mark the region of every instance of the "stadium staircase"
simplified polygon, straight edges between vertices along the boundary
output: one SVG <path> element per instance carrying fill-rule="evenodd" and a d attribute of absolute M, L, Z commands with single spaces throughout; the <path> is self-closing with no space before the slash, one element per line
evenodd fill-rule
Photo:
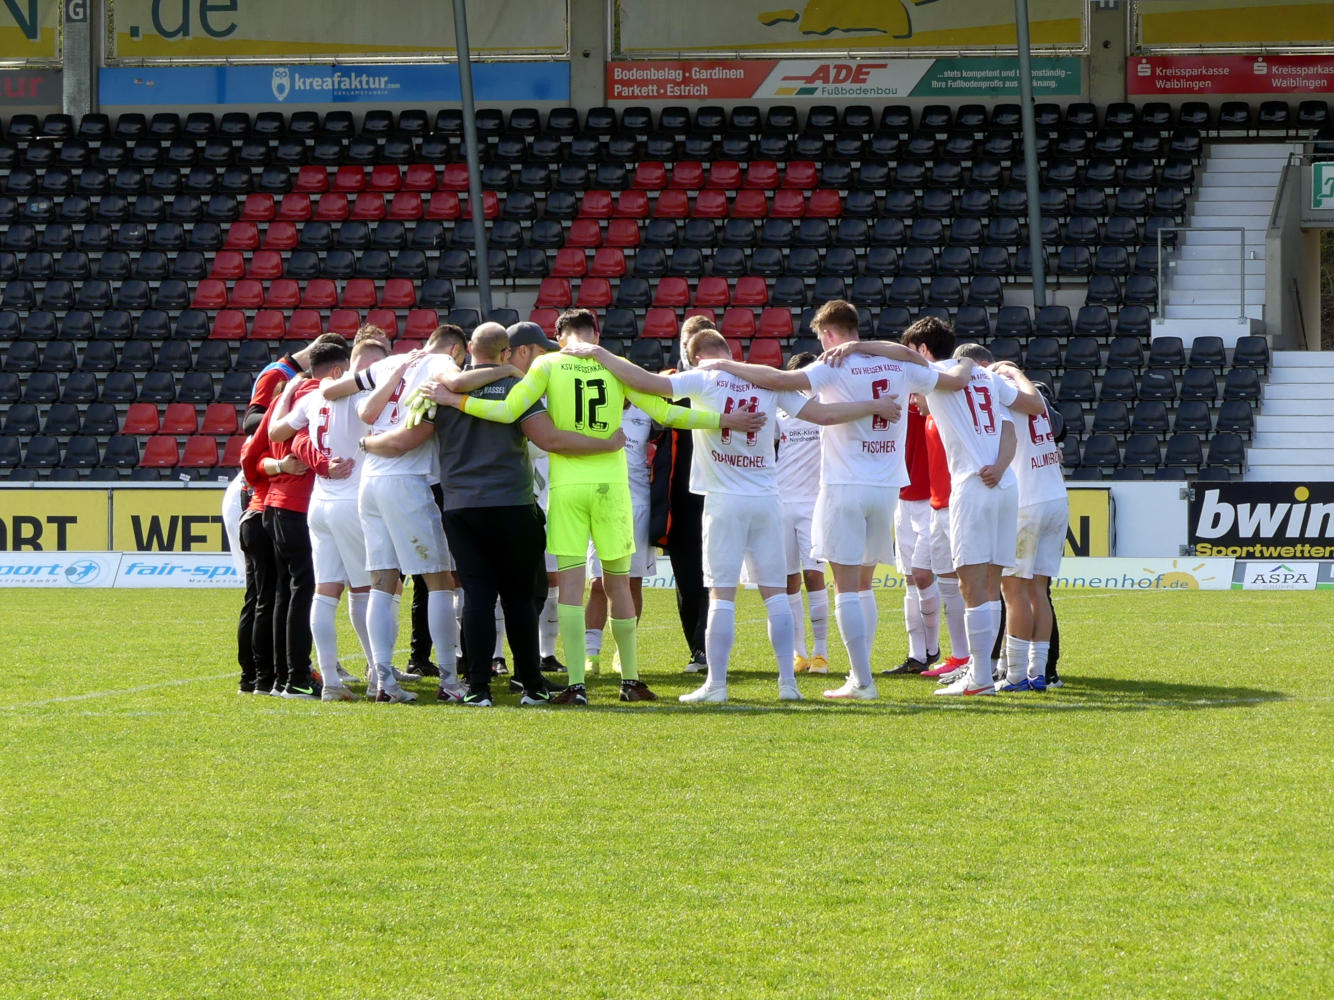
<path fill-rule="evenodd" d="M 1272 367 L 1264 392 L 1263 410 L 1256 417 L 1255 432 L 1248 458 L 1247 479 L 1262 481 L 1301 481 L 1334 479 L 1334 469 L 1329 460 L 1330 441 L 1334 441 L 1334 352 L 1279 351 L 1272 354 Z"/>

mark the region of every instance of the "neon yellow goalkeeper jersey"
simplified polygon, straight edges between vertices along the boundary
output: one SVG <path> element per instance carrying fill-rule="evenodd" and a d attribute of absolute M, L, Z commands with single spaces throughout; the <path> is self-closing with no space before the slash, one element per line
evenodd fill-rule
<path fill-rule="evenodd" d="M 721 425 L 719 412 L 675 406 L 663 399 L 627 388 L 598 361 L 555 352 L 536 358 L 525 377 L 515 385 L 503 400 L 464 399 L 463 411 L 469 415 L 503 423 L 513 422 L 545 394 L 547 409 L 556 428 L 605 439 L 621 427 L 624 400 L 628 399 L 660 424 L 681 429 L 716 429 Z M 550 460 L 550 482 L 553 487 L 567 484 L 628 482 L 628 473 L 624 449 L 600 454 L 569 456 L 552 453 Z"/>

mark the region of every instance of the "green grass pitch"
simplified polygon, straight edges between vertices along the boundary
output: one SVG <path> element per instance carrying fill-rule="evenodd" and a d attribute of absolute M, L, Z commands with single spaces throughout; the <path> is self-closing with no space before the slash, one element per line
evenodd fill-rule
<path fill-rule="evenodd" d="M 642 636 L 643 673 L 664 701 L 620 707 L 613 677 L 594 681 L 590 709 L 467 709 L 437 705 L 318 704 L 236 696 L 233 638 L 239 592 L 6 592 L 0 630 L 6 666 L 0 679 L 0 996 L 30 998 L 611 998 L 1334 997 L 1334 681 L 1328 663 L 1330 600 L 1324 593 L 1090 593 L 1057 595 L 1065 643 L 1062 691 L 943 703 L 922 679 L 882 679 L 876 704 L 821 704 L 819 690 L 836 685 L 846 660 L 834 636 L 831 679 L 803 678 L 804 704 L 779 705 L 758 597 L 742 595 L 730 705 L 685 708 L 674 697 L 691 687 L 670 593 L 649 592 Z M 883 594 L 876 669 L 904 656 L 899 608 Z"/>

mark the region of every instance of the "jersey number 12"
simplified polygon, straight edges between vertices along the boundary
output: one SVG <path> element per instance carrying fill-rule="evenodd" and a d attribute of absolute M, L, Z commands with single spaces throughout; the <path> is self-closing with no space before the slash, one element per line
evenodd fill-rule
<path fill-rule="evenodd" d="M 576 428 L 583 430 L 585 426 L 594 431 L 605 431 L 609 425 L 598 417 L 598 411 L 608 403 L 606 380 L 602 378 L 587 379 L 577 378 L 574 381 L 574 416 Z"/>

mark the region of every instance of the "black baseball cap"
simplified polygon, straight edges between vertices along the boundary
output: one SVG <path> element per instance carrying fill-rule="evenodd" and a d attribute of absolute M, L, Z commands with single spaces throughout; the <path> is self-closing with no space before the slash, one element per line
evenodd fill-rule
<path fill-rule="evenodd" d="M 531 321 L 522 321 L 507 328 L 508 343 L 511 350 L 530 344 L 538 345 L 547 351 L 555 351 L 560 349 L 560 345 L 548 338 L 541 326 Z"/>

